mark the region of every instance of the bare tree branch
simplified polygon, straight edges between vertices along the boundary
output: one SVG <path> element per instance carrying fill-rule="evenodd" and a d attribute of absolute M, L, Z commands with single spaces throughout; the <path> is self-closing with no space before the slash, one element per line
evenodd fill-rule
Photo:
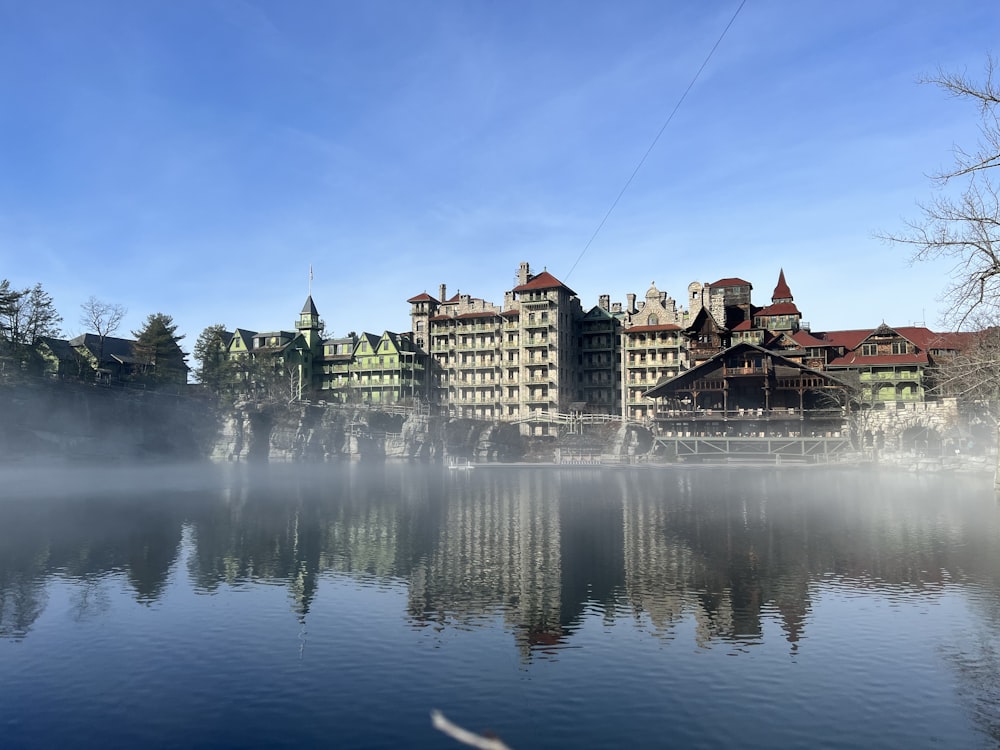
<path fill-rule="evenodd" d="M 971 101 L 976 104 L 981 118 L 980 129 L 981 138 L 975 151 L 969 153 L 959 146 L 954 146 L 955 166 L 953 170 L 935 175 L 935 179 L 943 183 L 957 177 L 1000 166 L 1000 121 L 997 116 L 996 108 L 1000 105 L 1000 83 L 995 80 L 997 61 L 988 54 L 984 72 L 984 80 L 980 83 L 972 79 L 964 72 L 958 73 L 941 70 L 935 75 L 924 78 L 920 82 L 937 85 L 954 98 Z"/>

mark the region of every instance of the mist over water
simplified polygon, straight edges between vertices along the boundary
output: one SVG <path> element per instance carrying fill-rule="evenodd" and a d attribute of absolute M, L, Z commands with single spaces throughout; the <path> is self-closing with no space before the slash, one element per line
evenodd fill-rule
<path fill-rule="evenodd" d="M 986 481 L 974 478 L 817 469 L 478 469 L 459 473 L 435 465 L 321 465 L 10 468 L 0 474 L 0 747 L 401 747 L 446 747 L 451 742 L 429 727 L 432 707 L 471 729 L 492 729 L 514 747 L 724 746 L 771 747 L 994 746 L 1000 739 L 1000 511 Z"/>

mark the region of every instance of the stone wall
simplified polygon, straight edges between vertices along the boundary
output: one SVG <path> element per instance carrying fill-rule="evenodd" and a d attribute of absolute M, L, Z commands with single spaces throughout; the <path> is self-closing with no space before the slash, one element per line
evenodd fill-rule
<path fill-rule="evenodd" d="M 873 409 L 866 416 L 862 428 L 873 436 L 880 436 L 881 448 L 887 452 L 907 452 L 910 447 L 907 438 L 909 433 L 920 433 L 926 430 L 929 437 L 937 441 L 956 440 L 962 431 L 958 406 L 954 397 L 935 402 L 913 403 L 887 403 L 885 409 Z"/>

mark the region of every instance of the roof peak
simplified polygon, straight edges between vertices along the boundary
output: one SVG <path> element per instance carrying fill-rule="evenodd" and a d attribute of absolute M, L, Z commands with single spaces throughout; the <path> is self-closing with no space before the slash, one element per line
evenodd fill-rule
<path fill-rule="evenodd" d="M 772 302 L 792 302 L 794 298 L 786 282 L 783 268 L 780 268 L 778 281 L 772 295 Z"/>
<path fill-rule="evenodd" d="M 307 298 L 305 303 L 302 309 L 301 314 L 306 314 L 318 316 L 319 314 L 317 309 L 310 294 Z"/>

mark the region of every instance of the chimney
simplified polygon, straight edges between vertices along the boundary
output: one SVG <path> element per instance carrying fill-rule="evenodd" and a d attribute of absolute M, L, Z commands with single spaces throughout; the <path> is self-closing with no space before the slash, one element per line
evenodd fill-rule
<path fill-rule="evenodd" d="M 627 301 L 627 312 L 632 313 L 637 311 L 635 305 L 636 297 L 636 293 L 629 293 L 626 295 Z"/>
<path fill-rule="evenodd" d="M 610 307 L 610 295 L 606 294 L 599 295 L 599 307 L 604 310 L 608 311 Z"/>
<path fill-rule="evenodd" d="M 519 286 L 527 283 L 531 278 L 529 262 L 521 262 L 519 268 L 517 277 Z"/>
<path fill-rule="evenodd" d="M 442 283 L 439 287 L 439 301 L 443 303 L 446 299 L 446 293 L 447 289 L 446 284 Z"/>

